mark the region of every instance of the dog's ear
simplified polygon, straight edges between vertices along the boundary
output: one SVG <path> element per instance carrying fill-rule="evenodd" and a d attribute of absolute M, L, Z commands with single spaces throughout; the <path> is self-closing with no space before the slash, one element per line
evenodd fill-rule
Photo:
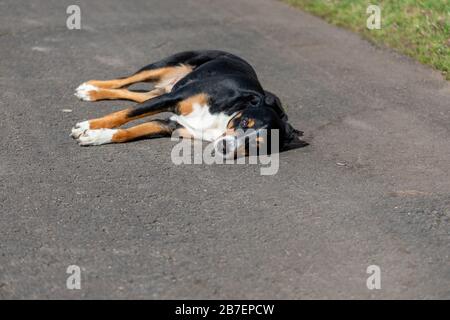
<path fill-rule="evenodd" d="M 284 140 L 284 143 L 287 144 L 298 141 L 303 134 L 303 132 L 292 127 L 288 122 L 288 117 L 281 104 L 281 102 L 277 96 L 268 91 L 265 91 L 265 96 L 264 103 L 275 111 L 279 117 L 281 121 L 281 127 Z"/>
<path fill-rule="evenodd" d="M 288 118 L 286 113 L 283 108 L 280 100 L 277 96 L 272 93 L 268 91 L 265 91 L 265 95 L 264 102 L 265 105 L 270 107 L 274 110 L 281 120 L 287 122 Z"/>
<path fill-rule="evenodd" d="M 287 121 L 284 121 L 284 126 L 285 142 L 288 144 L 295 141 L 299 140 L 300 137 L 303 136 L 304 132 L 296 129 L 291 126 Z"/>
<path fill-rule="evenodd" d="M 234 111 L 240 111 L 248 107 L 256 107 L 261 105 L 263 100 L 263 98 L 259 96 L 249 92 L 232 98 L 227 101 L 227 105 L 231 105 L 232 106 L 231 110 Z"/>

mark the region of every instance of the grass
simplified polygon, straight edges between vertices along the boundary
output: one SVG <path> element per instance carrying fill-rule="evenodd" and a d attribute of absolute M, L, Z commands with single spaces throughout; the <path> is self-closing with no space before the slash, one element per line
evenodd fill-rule
<path fill-rule="evenodd" d="M 422 63 L 430 65 L 442 72 L 446 79 L 450 81 L 450 0 L 374 0 L 370 1 L 362 0 L 283 0 L 288 3 L 320 17 L 333 24 L 361 33 L 364 37 L 377 44 L 387 46 L 414 58 Z M 369 4 L 379 5 L 381 9 L 381 30 L 369 30 L 366 26 L 367 17 L 366 10 Z"/>

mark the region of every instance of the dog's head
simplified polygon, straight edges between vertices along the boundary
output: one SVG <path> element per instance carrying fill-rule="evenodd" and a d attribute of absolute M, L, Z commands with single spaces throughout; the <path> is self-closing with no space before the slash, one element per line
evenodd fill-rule
<path fill-rule="evenodd" d="M 275 151 L 282 150 L 288 145 L 302 135 L 302 132 L 294 129 L 288 122 L 288 118 L 282 107 L 279 99 L 273 94 L 266 91 L 264 98 L 256 97 L 245 100 L 244 104 L 239 112 L 229 121 L 226 134 L 216 141 L 216 150 L 223 154 L 227 158 L 229 158 L 249 155 L 249 150 L 256 150 L 258 154 L 268 154 Z M 271 143 L 275 142 L 278 144 L 276 150 Z M 277 133 L 274 133 L 276 129 Z"/>

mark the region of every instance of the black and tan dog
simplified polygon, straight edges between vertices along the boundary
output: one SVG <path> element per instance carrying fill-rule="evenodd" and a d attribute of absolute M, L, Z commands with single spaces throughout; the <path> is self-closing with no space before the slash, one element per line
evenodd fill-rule
<path fill-rule="evenodd" d="M 125 99 L 139 102 L 136 106 L 95 119 L 77 123 L 70 134 L 83 146 L 125 142 L 142 138 L 156 136 L 169 136 L 177 129 L 180 136 L 211 141 L 224 137 L 235 137 L 238 130 L 244 131 L 251 129 L 257 130 L 263 128 L 269 132 L 273 129 L 279 129 L 279 145 L 281 149 L 302 134 L 288 124 L 286 115 L 278 98 L 273 94 L 263 89 L 253 68 L 245 60 L 226 52 L 205 50 L 179 53 L 145 67 L 129 77 L 104 81 L 92 80 L 82 84 L 76 90 L 76 95 L 81 99 L 87 101 L 95 101 L 107 99 Z M 161 112 L 171 112 L 175 114 L 166 120 L 154 120 L 126 129 L 117 129 L 122 125 L 133 120 L 156 114 Z M 136 92 L 128 90 L 127 87 L 137 82 L 155 82 L 154 89 L 148 92 Z M 245 155 L 246 149 L 241 147 L 235 154 Z M 258 138 L 258 144 L 268 142 Z"/>

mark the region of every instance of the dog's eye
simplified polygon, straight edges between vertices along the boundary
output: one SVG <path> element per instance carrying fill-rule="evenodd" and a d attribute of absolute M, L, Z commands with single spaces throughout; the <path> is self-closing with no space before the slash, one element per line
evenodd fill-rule
<path fill-rule="evenodd" d="M 246 118 L 244 119 L 242 119 L 241 122 L 241 126 L 243 127 L 247 127 L 248 125 L 249 120 Z"/>

